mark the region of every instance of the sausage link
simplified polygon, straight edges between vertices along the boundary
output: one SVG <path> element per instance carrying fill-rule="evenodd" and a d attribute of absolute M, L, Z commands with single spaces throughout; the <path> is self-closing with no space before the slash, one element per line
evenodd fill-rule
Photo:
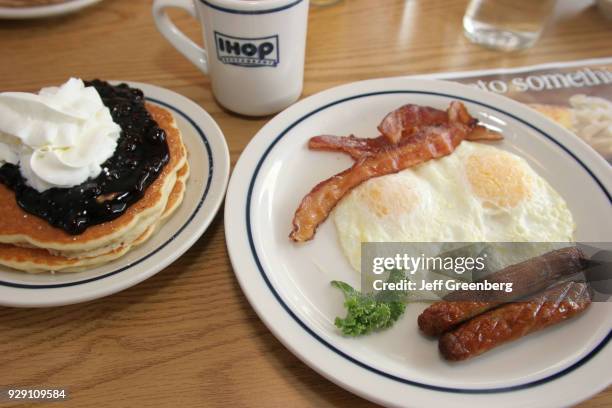
<path fill-rule="evenodd" d="M 441 336 L 439 343 L 439 349 L 443 357 L 448 360 L 457 361 L 464 360 L 481 354 L 503 344 L 517 339 L 570 318 L 584 311 L 591 303 L 591 293 L 587 284 L 582 282 L 564 282 L 556 285 L 528 301 L 507 304 L 475 317 L 453 330 Z"/>
<path fill-rule="evenodd" d="M 512 292 L 496 291 L 456 291 L 449 294 L 442 301 L 434 303 L 424 310 L 418 318 L 419 328 L 426 334 L 432 336 L 441 335 L 459 324 L 477 315 L 493 308 L 505 302 L 509 302 L 540 291 L 546 288 L 561 278 L 577 273 L 586 267 L 586 258 L 582 251 L 576 247 L 562 248 L 505 268 L 487 276 L 486 280 L 492 283 L 506 283 L 510 282 L 514 285 Z"/>
<path fill-rule="evenodd" d="M 417 320 L 419 328 L 426 334 L 430 336 L 437 336 L 443 334 L 462 322 L 493 308 L 499 304 L 494 302 L 462 301 L 451 302 L 441 301 L 431 305 L 420 314 Z"/>

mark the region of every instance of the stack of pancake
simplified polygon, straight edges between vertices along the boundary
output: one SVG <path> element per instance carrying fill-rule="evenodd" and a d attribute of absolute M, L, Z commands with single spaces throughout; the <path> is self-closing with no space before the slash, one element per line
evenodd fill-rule
<path fill-rule="evenodd" d="M 50 271 L 74 272 L 104 264 L 125 254 L 132 248 L 146 241 L 180 205 L 183 199 L 189 172 L 186 150 L 182 140 L 181 134 L 171 113 L 160 107 L 147 104 L 147 109 L 160 128 L 164 129 L 169 151 L 169 160 L 157 178 L 146 190 L 143 197 L 131 206 L 119 217 L 111 221 L 91 226 L 80 235 L 72 235 L 61 229 L 52 226 L 45 220 L 26 212 L 17 204 L 14 192 L 0 182 L 0 264 L 32 273 Z"/>

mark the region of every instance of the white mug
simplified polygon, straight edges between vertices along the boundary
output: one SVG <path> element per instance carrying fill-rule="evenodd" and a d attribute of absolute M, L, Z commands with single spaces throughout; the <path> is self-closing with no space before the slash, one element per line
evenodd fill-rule
<path fill-rule="evenodd" d="M 278 112 L 296 101 L 302 92 L 305 49 L 309 0 L 155 0 L 153 4 L 153 14 L 157 28 L 172 45 L 206 74 L 210 76 L 213 92 L 218 102 L 229 110 L 245 115 L 258 116 Z M 178 7 L 186 10 L 202 24 L 205 50 L 190 40 L 171 22 L 165 10 L 169 7 Z"/>

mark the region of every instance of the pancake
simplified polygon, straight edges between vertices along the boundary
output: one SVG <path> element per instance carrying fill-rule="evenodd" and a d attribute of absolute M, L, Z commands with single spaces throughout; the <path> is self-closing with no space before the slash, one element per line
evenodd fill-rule
<path fill-rule="evenodd" d="M 31 273 L 39 273 L 51 271 L 72 272 L 77 272 L 92 268 L 109 262 L 124 255 L 133 248 L 143 243 L 150 238 L 157 229 L 173 214 L 183 201 L 187 178 L 189 177 L 189 167 L 187 161 L 177 173 L 177 179 L 168 197 L 164 211 L 157 221 L 152 225 L 148 226 L 144 232 L 138 236 L 132 242 L 128 242 L 99 254 L 91 255 L 84 254 L 79 258 L 71 258 L 51 253 L 45 249 L 21 247 L 9 244 L 0 244 L 0 264 L 19 270 Z"/>
<path fill-rule="evenodd" d="M 85 232 L 79 235 L 71 235 L 61 229 L 51 226 L 47 221 L 26 212 L 16 204 L 14 193 L 0 183 L 0 211 L 8 216 L 0 218 L 0 264 L 28 272 L 59 271 L 78 271 L 105 263 L 124 255 L 133 247 L 147 240 L 153 233 L 180 205 L 183 199 L 189 172 L 189 167 L 186 159 L 187 153 L 182 141 L 181 134 L 171 113 L 158 106 L 147 104 L 147 109 L 153 118 L 166 133 L 170 159 L 157 178 L 146 190 L 143 197 L 131 206 L 119 217 L 114 220 L 89 227 Z"/>
<path fill-rule="evenodd" d="M 166 133 L 170 159 L 156 180 L 149 186 L 140 200 L 131 206 L 119 217 L 111 221 L 89 227 L 86 231 L 79 235 L 72 235 L 61 229 L 52 226 L 46 220 L 27 213 L 16 202 L 14 193 L 4 185 L 0 183 L 0 213 L 4 214 L 0 219 L 0 243 L 14 244 L 22 246 L 29 246 L 47 249 L 63 255 L 74 256 L 80 252 L 89 251 L 114 244 L 120 244 L 124 236 L 131 231 L 133 236 L 140 228 L 139 236 L 150 225 L 157 221 L 164 209 L 167 197 L 175 183 L 178 170 L 182 168 L 186 161 L 186 150 L 182 142 L 181 134 L 171 113 L 160 107 L 147 104 L 147 109 L 153 118 Z"/>
<path fill-rule="evenodd" d="M 190 167 L 187 161 L 184 166 L 177 172 L 177 180 L 167 202 L 166 207 L 159 221 L 163 221 L 172 216 L 178 207 L 179 207 L 183 200 L 186 187 L 186 182 L 189 177 L 190 173 Z"/>

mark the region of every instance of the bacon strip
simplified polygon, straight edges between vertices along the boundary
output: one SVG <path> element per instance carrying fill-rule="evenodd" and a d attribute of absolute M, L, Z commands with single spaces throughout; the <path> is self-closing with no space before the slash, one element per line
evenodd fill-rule
<path fill-rule="evenodd" d="M 450 119 L 447 112 L 429 107 L 424 107 L 416 105 L 405 105 L 386 116 L 378 128 L 384 134 L 375 138 L 358 138 L 353 135 L 347 136 L 336 136 L 326 135 L 316 136 L 310 139 L 308 146 L 311 150 L 341 152 L 349 155 L 356 161 L 366 154 L 373 154 L 383 149 L 397 144 L 410 138 L 424 126 L 443 125 L 448 125 Z M 466 140 L 477 141 L 485 140 L 487 141 L 503 139 L 500 134 L 474 122 L 473 130 L 466 136 Z M 455 108 L 455 121 L 460 119 L 466 123 L 474 121 L 462 105 Z"/>
<path fill-rule="evenodd" d="M 353 159 L 357 160 L 366 154 L 371 154 L 391 145 L 385 136 L 381 136 L 374 138 L 358 138 L 353 135 L 345 136 L 322 135 L 313 137 L 309 140 L 308 147 L 312 150 L 340 152 L 350 155 Z"/>
<path fill-rule="evenodd" d="M 387 114 L 378 127 L 381 134 L 386 137 L 391 144 L 395 144 L 419 131 L 420 127 L 431 125 L 440 125 L 449 122 L 449 117 L 447 112 L 438 109 L 416 105 L 409 104 L 401 107 Z"/>
<path fill-rule="evenodd" d="M 481 125 L 478 125 L 467 135 L 466 140 L 473 141 L 498 141 L 503 139 L 503 136 L 499 133 Z"/>
<path fill-rule="evenodd" d="M 460 102 L 452 102 L 448 112 L 448 121 L 445 125 L 422 126 L 408 138 L 396 145 L 386 146 L 374 154 L 370 154 L 360 157 L 352 167 L 318 184 L 303 199 L 295 214 L 293 221 L 293 229 L 289 237 L 296 242 L 303 242 L 312 239 L 318 226 L 326 219 L 331 211 L 342 198 L 352 189 L 368 179 L 397 172 L 424 162 L 450 154 L 473 129 L 476 124 Z"/>

